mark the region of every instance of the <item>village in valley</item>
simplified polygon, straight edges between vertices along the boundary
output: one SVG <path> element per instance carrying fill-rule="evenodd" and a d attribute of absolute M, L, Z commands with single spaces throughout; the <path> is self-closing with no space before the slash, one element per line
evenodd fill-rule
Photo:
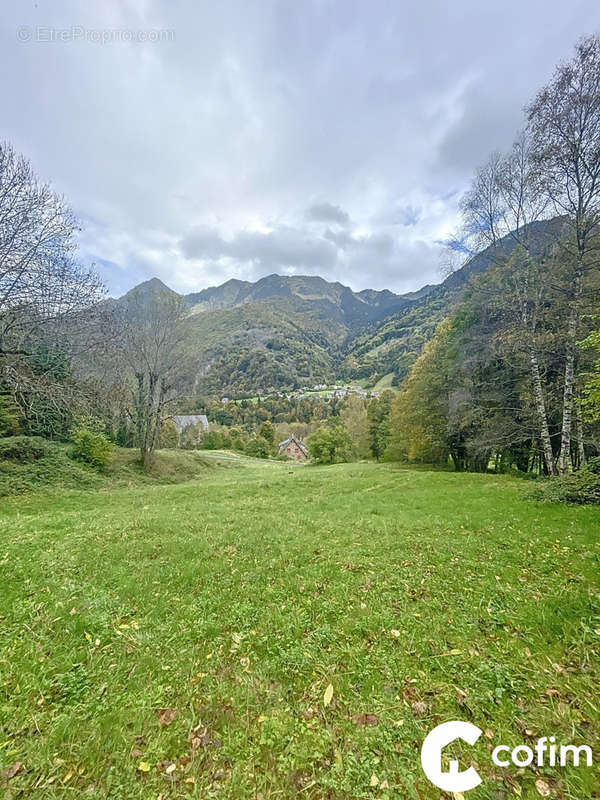
<path fill-rule="evenodd" d="M 350 395 L 356 395 L 364 398 L 379 397 L 381 392 L 374 390 L 368 390 L 356 385 L 350 386 L 317 384 L 312 387 L 306 386 L 294 390 L 290 392 L 279 391 L 270 393 L 263 397 L 267 397 L 272 395 L 290 400 L 294 399 L 298 400 L 318 396 L 328 399 L 341 399 Z M 236 399 L 233 402 L 254 401 L 259 395 L 256 396 Z M 229 397 L 225 396 L 221 398 L 221 403 L 228 403 L 233 401 Z"/>
<path fill-rule="evenodd" d="M 350 436 L 353 440 L 357 455 L 368 456 L 368 451 L 365 447 L 369 403 L 376 404 L 381 395 L 380 391 L 364 389 L 360 386 L 316 384 L 312 387 L 305 386 L 290 392 L 273 392 L 262 396 L 234 399 L 225 396 L 215 403 L 209 404 L 206 413 L 174 414 L 165 420 L 162 428 L 166 431 L 171 424 L 177 433 L 172 443 L 178 448 L 212 450 L 235 450 L 259 458 L 271 457 L 286 458 L 303 463 L 311 458 L 306 439 L 319 425 L 324 415 L 334 422 L 336 418 L 342 423 L 345 410 L 352 407 L 354 413 Z M 277 403 L 284 403 L 290 411 L 285 421 L 281 413 L 277 413 Z M 252 435 L 247 431 L 258 424 L 260 429 Z M 258 439 L 265 440 L 259 444 Z"/>

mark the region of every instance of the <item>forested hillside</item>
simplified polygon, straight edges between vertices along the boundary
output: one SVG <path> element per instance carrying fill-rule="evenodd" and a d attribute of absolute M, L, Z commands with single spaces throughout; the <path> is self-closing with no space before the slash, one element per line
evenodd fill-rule
<path fill-rule="evenodd" d="M 184 349 L 189 357 L 190 379 L 198 392 L 241 396 L 326 383 L 351 381 L 373 386 L 386 374 L 397 384 L 403 379 L 442 319 L 456 306 L 472 278 L 489 269 L 497 260 L 499 251 L 508 256 L 517 244 L 513 236 L 507 235 L 492 254 L 490 247 L 471 258 L 441 284 L 403 297 L 387 291 L 366 290 L 358 292 L 315 276 L 269 276 L 254 283 L 231 280 L 220 286 L 183 296 L 189 319 Z M 562 224 L 559 218 L 532 224 L 531 237 L 535 252 L 541 253 L 550 246 Z M 171 298 L 176 295 L 159 280 L 153 279 L 134 288 L 123 298 L 113 302 L 114 309 L 126 305 L 133 295 Z"/>
<path fill-rule="evenodd" d="M 182 301 L 188 309 L 189 322 L 185 347 L 192 372 L 190 376 L 198 391 L 238 396 L 333 382 L 346 377 L 346 372 L 340 368 L 350 345 L 359 333 L 374 330 L 390 314 L 411 306 L 416 300 L 386 291 L 367 290 L 355 292 L 339 283 L 331 283 L 317 276 L 286 276 L 270 275 L 254 283 L 231 280 L 220 286 L 182 296 Z M 174 293 L 157 278 L 134 287 L 125 297 L 109 302 L 112 308 L 125 307 L 132 296 L 172 297 Z M 374 383 L 380 375 L 376 367 L 371 376 Z"/>
<path fill-rule="evenodd" d="M 374 328 L 368 328 L 348 343 L 346 354 L 340 368 L 340 374 L 349 380 L 363 380 L 372 381 L 384 375 L 392 373 L 396 382 L 401 381 L 422 350 L 424 345 L 433 335 L 437 325 L 455 308 L 472 280 L 489 269 L 500 260 L 509 257 L 519 240 L 509 233 L 496 244 L 469 258 L 463 266 L 454 272 L 438 286 L 428 286 L 425 294 L 406 304 L 404 308 L 386 319 Z M 561 217 L 534 222 L 528 227 L 532 250 L 537 255 L 541 255 L 555 243 L 564 224 Z"/>

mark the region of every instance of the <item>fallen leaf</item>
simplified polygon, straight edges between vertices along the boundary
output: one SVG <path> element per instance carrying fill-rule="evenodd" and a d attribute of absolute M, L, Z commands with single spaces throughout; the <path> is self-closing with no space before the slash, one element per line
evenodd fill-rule
<path fill-rule="evenodd" d="M 377 776 L 373 773 L 371 776 L 370 781 L 370 785 L 371 787 L 375 787 L 379 784 L 379 780 Z"/>
<path fill-rule="evenodd" d="M 330 683 L 325 690 L 323 699 L 323 703 L 325 707 L 329 706 L 333 697 L 334 688 L 332 684 Z"/>
<path fill-rule="evenodd" d="M 453 792 L 453 796 L 454 800 L 464 800 L 464 794 L 460 792 Z"/>
<path fill-rule="evenodd" d="M 352 721 L 358 726 L 374 726 L 378 725 L 379 721 L 377 715 L 370 713 L 363 713 L 359 714 L 356 714 L 351 717 Z"/>
<path fill-rule="evenodd" d="M 542 779 L 540 778 L 535 781 L 535 786 L 539 794 L 543 797 L 549 797 L 551 793 L 549 785 Z"/>
<path fill-rule="evenodd" d="M 3 777 L 8 780 L 13 778 L 20 772 L 23 767 L 23 762 L 17 761 L 13 765 L 2 772 Z"/>
<path fill-rule="evenodd" d="M 428 710 L 427 704 L 422 701 L 416 701 L 411 704 L 411 708 L 414 716 L 420 718 L 424 717 Z"/>
<path fill-rule="evenodd" d="M 401 636 L 401 632 L 400 631 L 396 629 L 392 629 L 390 632 L 390 635 L 395 638 L 399 638 Z"/>
<path fill-rule="evenodd" d="M 142 772 L 146 773 L 150 772 L 151 766 L 148 762 L 140 762 L 138 765 L 137 769 Z"/>
<path fill-rule="evenodd" d="M 167 766 L 165 771 L 168 775 L 172 774 L 175 770 L 176 768 L 176 764 L 174 763 L 172 763 Z"/>
<path fill-rule="evenodd" d="M 158 723 L 160 727 L 166 726 L 172 723 L 179 715 L 178 710 L 171 708 L 164 708 L 158 710 Z"/>

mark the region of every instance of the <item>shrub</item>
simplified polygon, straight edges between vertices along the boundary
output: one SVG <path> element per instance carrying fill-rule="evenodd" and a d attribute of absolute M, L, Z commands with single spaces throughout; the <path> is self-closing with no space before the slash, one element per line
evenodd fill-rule
<path fill-rule="evenodd" d="M 342 424 L 327 428 L 320 428 L 310 436 L 307 443 L 312 460 L 318 464 L 332 464 L 352 461 L 355 457 L 356 453 L 354 444 L 346 428 Z"/>
<path fill-rule="evenodd" d="M 589 459 L 587 465 L 587 469 L 594 474 L 600 475 L 600 455 Z"/>
<path fill-rule="evenodd" d="M 263 422 L 258 432 L 258 436 L 263 438 L 267 440 L 272 447 L 275 440 L 275 429 L 272 423 L 268 421 Z"/>
<path fill-rule="evenodd" d="M 210 431 L 205 433 L 202 437 L 201 444 L 201 449 L 210 450 L 216 450 L 222 448 L 222 436 L 219 432 L 215 431 Z"/>
<path fill-rule="evenodd" d="M 593 459 L 589 466 L 574 473 L 556 478 L 552 478 L 544 481 L 534 491 L 531 496 L 535 499 L 546 502 L 584 504 L 600 504 L 600 467 L 595 463 L 598 459 Z"/>
<path fill-rule="evenodd" d="M 5 394 L 0 394 L 0 436 L 17 436 L 21 431 L 21 423 L 22 415 L 20 409 L 11 397 Z"/>
<path fill-rule="evenodd" d="M 168 419 L 163 421 L 160 430 L 159 447 L 163 449 L 176 449 L 179 443 L 179 435 L 176 427 L 172 420 Z"/>
<path fill-rule="evenodd" d="M 13 436 L 4 439 L 0 439 L 0 459 L 24 461 L 33 461 L 38 460 L 49 454 L 49 449 L 48 445 L 42 437 L 19 436 Z"/>
<path fill-rule="evenodd" d="M 231 446 L 232 449 L 240 452 L 244 452 L 245 446 L 244 442 L 240 436 L 232 437 Z"/>
<path fill-rule="evenodd" d="M 267 439 L 259 435 L 249 440 L 246 446 L 245 451 L 248 456 L 259 458 L 268 458 L 271 453 L 271 445 Z"/>
<path fill-rule="evenodd" d="M 113 457 L 114 453 L 113 445 L 105 434 L 85 428 L 78 428 L 73 431 L 72 436 L 74 442 L 74 446 L 71 455 L 74 459 L 82 461 L 87 463 L 98 469 L 103 469 L 109 464 Z"/>

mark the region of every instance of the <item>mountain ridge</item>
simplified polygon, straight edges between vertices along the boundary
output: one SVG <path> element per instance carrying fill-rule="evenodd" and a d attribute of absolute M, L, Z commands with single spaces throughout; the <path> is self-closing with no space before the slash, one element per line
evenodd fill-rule
<path fill-rule="evenodd" d="M 182 295 L 173 291 L 158 278 L 149 279 L 114 301 L 116 307 L 133 293 L 153 295 L 162 293 L 180 296 L 190 309 L 187 348 L 194 364 L 194 384 L 198 392 L 236 396 L 261 393 L 320 383 L 351 381 L 372 385 L 381 378 L 391 374 L 396 385 L 401 381 L 440 321 L 455 308 L 471 279 L 490 268 L 500 257 L 508 257 L 518 242 L 509 235 L 498 243 L 493 253 L 490 247 L 470 258 L 464 265 L 440 283 L 403 295 L 386 290 L 366 289 L 356 292 L 339 282 L 331 282 L 319 276 L 284 276 L 273 273 L 253 282 L 233 278 L 220 285 Z M 533 247 L 541 253 L 555 241 L 562 221 L 557 219 L 531 224 Z"/>

